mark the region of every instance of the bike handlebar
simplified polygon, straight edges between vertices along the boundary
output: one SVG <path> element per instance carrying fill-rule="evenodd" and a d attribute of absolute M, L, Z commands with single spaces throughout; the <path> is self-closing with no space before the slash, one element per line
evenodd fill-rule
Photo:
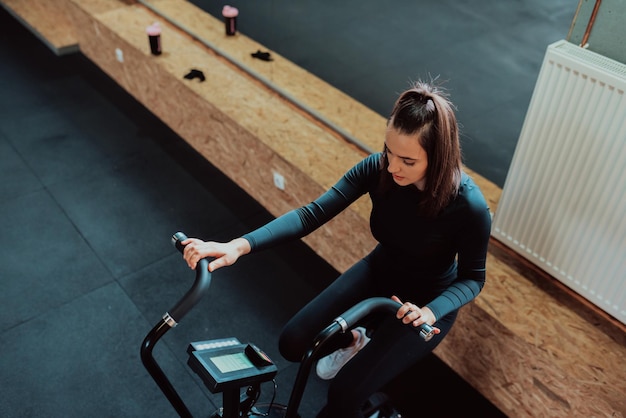
<path fill-rule="evenodd" d="M 343 333 L 355 326 L 358 321 L 373 313 L 382 312 L 394 313 L 403 305 L 391 299 L 382 297 L 374 297 L 362 301 L 346 311 L 334 320 L 341 326 Z M 435 335 L 433 327 L 425 323 L 418 326 L 420 335 L 425 341 L 428 341 Z"/>
<path fill-rule="evenodd" d="M 154 358 L 153 355 L 153 350 L 156 344 L 167 331 L 176 326 L 181 319 L 191 310 L 202 297 L 209 287 L 211 279 L 211 274 L 208 270 L 208 260 L 202 258 L 196 267 L 196 277 L 192 286 L 170 311 L 166 312 L 159 323 L 148 333 L 142 344 L 140 353 L 142 361 L 145 367 L 164 394 L 168 399 L 181 418 L 191 418 L 192 415 L 186 405 Z M 182 254 L 184 247 L 181 243 L 188 238 L 181 231 L 172 236 L 171 242 Z"/>
<path fill-rule="evenodd" d="M 331 337 L 339 332 L 346 332 L 351 329 L 361 320 L 374 313 L 382 312 L 394 315 L 402 304 L 389 298 L 379 297 L 373 297 L 362 301 L 353 306 L 338 317 L 321 332 L 317 335 L 312 347 L 306 352 L 302 359 L 291 394 L 284 418 L 296 418 L 300 416 L 297 413 L 304 391 L 305 386 L 314 361 L 317 360 L 317 355 L 331 338 Z M 427 324 L 422 324 L 414 330 L 418 332 L 424 341 L 429 341 L 435 334 L 433 327 Z"/>
<path fill-rule="evenodd" d="M 178 303 L 171 309 L 165 315 L 170 318 L 164 318 L 169 323 L 170 319 L 174 323 L 169 326 L 175 326 L 196 304 L 204 295 L 210 286 L 211 278 L 211 274 L 208 270 L 208 259 L 201 259 L 195 269 L 196 277 L 192 286 Z M 186 240 L 187 236 L 181 232 L 176 232 L 171 239 L 172 243 L 182 254 L 184 250 L 182 242 Z"/>
<path fill-rule="evenodd" d="M 141 356 L 143 364 L 181 417 L 191 417 L 191 413 L 152 356 L 152 352 L 156 343 L 168 330 L 172 328 L 195 306 L 208 290 L 211 280 L 211 274 L 208 270 L 208 259 L 201 259 L 195 269 L 196 277 L 192 286 L 186 293 L 152 330 L 146 337 L 141 348 Z M 346 311 L 318 335 L 313 348 L 303 358 L 290 399 L 285 418 L 297 416 L 297 410 L 304 390 L 304 386 L 314 358 L 313 354 L 335 333 L 341 330 L 345 332 L 355 326 L 358 321 L 373 313 L 384 311 L 394 314 L 402 304 L 387 298 L 377 297 L 364 300 Z M 184 250 L 182 243 L 188 238 L 183 232 L 177 232 L 171 238 L 172 243 L 182 254 Z M 420 335 L 425 341 L 429 341 L 434 334 L 433 328 L 425 323 L 419 326 Z"/>

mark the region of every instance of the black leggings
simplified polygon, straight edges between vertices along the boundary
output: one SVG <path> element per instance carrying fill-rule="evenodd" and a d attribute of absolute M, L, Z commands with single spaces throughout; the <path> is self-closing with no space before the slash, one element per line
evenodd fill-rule
<path fill-rule="evenodd" d="M 371 341 L 348 363 L 344 366 L 330 384 L 327 403 L 317 417 L 331 417 L 353 418 L 363 417 L 361 410 L 368 398 L 401 373 L 428 355 L 441 342 L 452 326 L 456 318 L 457 310 L 438 320 L 435 325 L 442 331 L 428 342 L 424 341 L 412 326 L 403 324 L 392 315 L 386 315 L 376 321 L 377 325 L 371 336 Z M 378 277 L 372 265 L 371 257 L 366 257 L 340 276 L 328 287 L 296 314 L 285 326 L 279 340 L 279 348 L 283 357 L 290 361 L 299 362 L 317 334 L 338 316 L 357 303 L 371 297 L 390 297 L 394 290 L 388 279 Z M 321 353 L 320 357 L 342 347 L 348 346 L 352 340 L 351 332 L 339 336 L 336 341 L 332 342 L 327 353 Z M 425 377 L 416 376 L 417 380 Z"/>

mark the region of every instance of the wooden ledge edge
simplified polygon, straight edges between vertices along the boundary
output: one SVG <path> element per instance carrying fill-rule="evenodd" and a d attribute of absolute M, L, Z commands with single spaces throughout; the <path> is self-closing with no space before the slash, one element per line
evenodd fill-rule
<path fill-rule="evenodd" d="M 18 7 L 11 7 L 11 2 L 1 1 L 0 5 L 12 16 L 34 35 L 56 55 L 61 56 L 72 54 L 80 51 L 79 43 L 73 32 L 73 28 L 67 24 L 61 36 L 57 36 L 53 33 L 48 33 L 45 29 L 45 24 L 41 24 L 41 19 L 37 17 L 37 13 L 21 13 Z M 16 3 L 17 6 L 24 4 L 22 3 Z"/>

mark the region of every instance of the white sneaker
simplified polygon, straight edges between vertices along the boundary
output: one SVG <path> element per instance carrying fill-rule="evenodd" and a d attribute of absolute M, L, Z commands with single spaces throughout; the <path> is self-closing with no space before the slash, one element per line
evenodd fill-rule
<path fill-rule="evenodd" d="M 319 360 L 316 367 L 316 373 L 321 379 L 328 380 L 334 378 L 340 369 L 351 359 L 371 340 L 367 337 L 365 328 L 361 327 L 358 327 L 353 330 L 358 332 L 356 343 L 350 346 L 336 351 L 327 356 L 324 357 Z"/>

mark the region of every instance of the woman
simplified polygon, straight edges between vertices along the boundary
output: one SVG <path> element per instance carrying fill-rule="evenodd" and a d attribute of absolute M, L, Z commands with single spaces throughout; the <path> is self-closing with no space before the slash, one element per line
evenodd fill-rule
<path fill-rule="evenodd" d="M 365 193 L 369 193 L 372 203 L 370 222 L 371 231 L 378 244 L 373 251 L 344 273 L 293 317 L 284 328 L 279 343 L 281 354 L 290 361 L 299 361 L 317 334 L 336 317 L 358 302 L 374 296 L 390 297 L 401 303 L 395 318 L 386 316 L 337 337 L 327 355 L 318 362 L 317 373 L 322 378 L 331 380 L 327 403 L 318 417 L 362 417 L 361 408 L 368 398 L 395 377 L 425 357 L 442 341 L 453 325 L 459 308 L 476 297 L 484 286 L 486 257 L 491 225 L 490 213 L 482 193 L 472 180 L 463 172 L 457 122 L 451 103 L 437 87 L 427 83 L 418 82 L 398 97 L 388 120 L 383 152 L 368 156 L 347 172 L 337 184 L 312 203 L 287 213 L 254 231 L 227 243 L 206 242 L 196 239 L 185 240 L 184 257 L 192 270 L 202 257 L 217 257 L 208 265 L 211 271 L 234 263 L 240 256 L 305 236 L 338 214 Z M 427 343 L 412 328 L 424 323 L 434 326 L 436 335 Z"/>

